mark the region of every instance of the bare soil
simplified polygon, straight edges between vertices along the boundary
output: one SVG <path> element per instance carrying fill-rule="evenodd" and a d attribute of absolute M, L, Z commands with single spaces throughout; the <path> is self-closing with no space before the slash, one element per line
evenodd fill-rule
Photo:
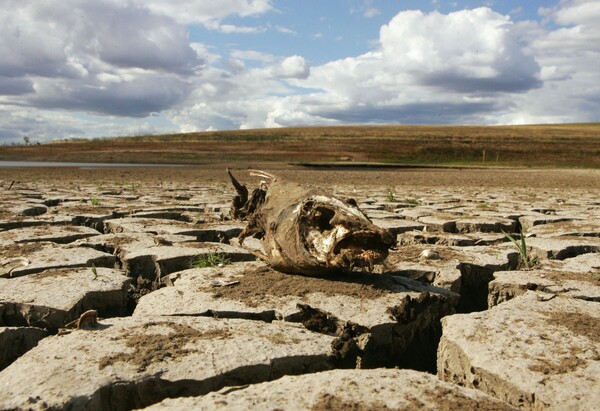
<path fill-rule="evenodd" d="M 263 169 L 289 181 L 327 187 L 343 185 L 347 188 L 384 187 L 382 188 L 406 187 L 433 188 L 437 187 L 468 188 L 479 187 L 483 190 L 499 188 L 532 189 L 532 195 L 545 195 L 545 190 L 554 189 L 565 189 L 600 190 L 600 170 L 586 169 L 562 169 L 496 168 L 492 169 L 462 168 L 449 168 L 427 169 L 418 168 L 404 169 L 335 168 L 315 169 L 279 163 L 267 163 L 235 162 L 231 161 L 201 166 L 168 167 L 164 168 L 116 168 L 82 169 L 74 167 L 34 168 L 0 168 L 0 177 L 6 189 L 14 180 L 13 190 L 18 189 L 18 183 L 37 182 L 52 186 L 64 185 L 66 181 L 75 184 L 100 184 L 104 183 L 141 186 L 148 184 L 164 183 L 197 186 L 215 184 L 230 188 L 230 183 L 226 171 L 227 166 L 237 170 L 236 175 L 242 183 L 256 182 L 243 171 L 250 169 Z M 90 211 L 98 211 L 98 207 L 90 207 Z"/>
<path fill-rule="evenodd" d="M 595 343 L 600 343 L 600 333 L 597 331 L 600 330 L 600 318 L 590 316 L 586 314 L 574 312 L 573 313 L 559 312 L 548 312 L 550 323 L 568 328 L 570 332 L 586 337 Z"/>
<path fill-rule="evenodd" d="M 193 349 L 183 348 L 189 343 L 201 339 L 224 339 L 230 337 L 229 331 L 223 330 L 214 330 L 204 333 L 186 325 L 166 322 L 160 323 L 151 323 L 145 324 L 143 328 L 147 329 L 154 326 L 167 326 L 173 329 L 173 332 L 166 334 L 149 334 L 143 333 L 122 334 L 126 339 L 126 346 L 134 351 L 120 353 L 110 356 L 101 359 L 99 365 L 100 369 L 119 361 L 128 363 L 137 366 L 138 371 L 144 371 L 149 365 L 169 359 L 175 359 L 191 352 L 198 352 L 197 349 Z"/>
<path fill-rule="evenodd" d="M 579 272 L 557 271 L 552 271 L 544 270 L 543 274 L 546 279 L 554 281 L 559 282 L 567 280 L 572 280 L 586 282 L 595 285 L 600 285 L 600 278 L 593 276 L 593 274 L 589 272 Z"/>
<path fill-rule="evenodd" d="M 546 312 L 549 324 L 567 328 L 571 333 L 585 337 L 597 344 L 600 343 L 600 335 L 598 331 L 600 328 L 600 319 L 588 315 L 583 313 L 573 312 Z M 562 374 L 570 372 L 580 367 L 585 366 L 586 361 L 578 357 L 580 350 L 576 347 L 571 347 L 570 352 L 567 356 L 553 361 L 538 359 L 536 363 L 529 366 L 529 369 L 548 375 Z M 600 351 L 594 350 L 595 359 L 600 359 Z"/>
<path fill-rule="evenodd" d="M 475 409 L 479 411 L 503 411 L 513 410 L 515 409 L 507 404 L 485 398 L 477 400 L 468 397 L 456 390 L 454 391 L 442 389 L 438 391 L 427 390 L 423 393 L 429 400 L 435 402 L 437 409 L 445 411 L 460 411 L 470 409 Z M 393 410 L 380 401 L 369 403 L 362 403 L 346 400 L 330 394 L 323 394 L 312 408 L 313 411 L 332 411 L 337 410 L 368 411 L 384 411 Z M 405 411 L 411 411 L 422 410 L 426 408 L 425 404 L 419 398 L 410 398 L 411 403 L 402 409 Z"/>
<path fill-rule="evenodd" d="M 312 277 L 297 275 L 288 275 L 266 267 L 262 267 L 253 271 L 247 272 L 244 276 L 239 278 L 239 284 L 213 289 L 213 293 L 215 297 L 238 301 L 242 301 L 251 306 L 267 300 L 272 296 L 280 297 L 291 296 L 301 297 L 311 293 L 321 292 L 327 296 L 342 295 L 351 296 L 363 299 L 371 299 L 380 297 L 385 294 L 391 292 L 398 287 L 391 277 L 378 274 L 358 273 L 354 275 L 332 275 L 325 278 Z"/>

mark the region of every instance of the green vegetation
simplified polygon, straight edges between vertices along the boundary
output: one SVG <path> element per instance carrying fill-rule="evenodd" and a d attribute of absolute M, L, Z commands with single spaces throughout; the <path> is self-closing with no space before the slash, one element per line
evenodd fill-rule
<path fill-rule="evenodd" d="M 537 257 L 531 257 L 528 253 L 525 237 L 526 237 L 522 230 L 520 233 L 520 241 L 516 239 L 509 234 L 502 230 L 501 230 L 505 237 L 511 241 L 517 248 L 519 252 L 520 256 L 520 260 L 519 269 L 530 269 L 534 267 L 537 263 Z"/>
<path fill-rule="evenodd" d="M 417 199 L 411 198 L 405 198 L 405 202 L 407 203 L 409 207 L 415 207 L 419 205 L 420 203 L 421 202 Z"/>
<path fill-rule="evenodd" d="M 396 200 L 395 194 L 391 191 L 388 191 L 386 198 L 386 201 L 391 202 L 395 202 Z"/>
<path fill-rule="evenodd" d="M 98 275 L 96 267 L 93 263 L 91 269 L 93 276 L 94 274 L 94 280 L 97 279 Z"/>
<path fill-rule="evenodd" d="M 232 261 L 224 254 L 220 253 L 210 253 L 199 255 L 192 259 L 191 263 L 190 268 L 201 268 L 219 266 L 231 264 Z"/>
<path fill-rule="evenodd" d="M 90 199 L 90 202 L 92 206 L 97 207 L 95 206 L 100 206 L 101 204 L 100 198 L 96 196 L 92 196 Z"/>

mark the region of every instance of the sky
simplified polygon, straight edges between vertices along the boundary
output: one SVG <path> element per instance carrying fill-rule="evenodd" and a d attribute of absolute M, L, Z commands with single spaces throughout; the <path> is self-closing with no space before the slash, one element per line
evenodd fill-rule
<path fill-rule="evenodd" d="M 358 124 L 480 124 L 493 125 L 586 122 L 600 122 L 600 0 L 458 1 L 430 0 L 0 0 L 0 145 L 68 139 L 251 128 Z"/>

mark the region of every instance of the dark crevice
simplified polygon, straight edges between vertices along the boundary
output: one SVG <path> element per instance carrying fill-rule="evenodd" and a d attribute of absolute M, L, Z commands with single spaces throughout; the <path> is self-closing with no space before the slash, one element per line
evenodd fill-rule
<path fill-rule="evenodd" d="M 166 211 L 161 211 L 159 212 L 149 212 L 147 213 L 139 212 L 136 214 L 131 214 L 131 218 L 137 218 L 160 219 L 189 223 L 195 222 L 190 216 L 183 213 L 184 212 L 170 211 L 172 212 Z"/>
<path fill-rule="evenodd" d="M 204 230 L 196 236 L 196 242 L 208 242 L 225 243 L 229 243 L 231 239 L 237 238 L 242 231 L 242 228 L 233 228 L 226 230 L 218 230 L 208 229 Z"/>
<path fill-rule="evenodd" d="M 516 270 L 519 264 L 519 253 L 509 253 L 507 263 L 500 265 L 488 265 L 482 266 L 469 263 L 460 263 L 457 268 L 461 271 L 461 286 L 460 299 L 457 308 L 457 313 L 468 313 L 487 310 L 488 306 L 489 282 L 494 279 L 493 273 L 497 271 Z"/>
<path fill-rule="evenodd" d="M 101 217 L 81 216 L 77 216 L 72 219 L 72 224 L 82 226 L 86 226 L 94 229 L 102 234 L 106 234 L 105 224 L 104 224 L 106 220 L 121 218 L 128 216 L 130 212 L 123 212 L 113 211 L 110 215 L 106 215 Z"/>
<path fill-rule="evenodd" d="M 580 255 L 598 252 L 600 249 L 599 247 L 590 245 L 579 245 L 577 246 L 570 246 L 566 248 L 555 253 L 549 253 L 548 258 L 553 259 L 559 260 L 563 260 L 576 257 Z"/>
<path fill-rule="evenodd" d="M 197 313 L 185 313 L 163 314 L 163 316 L 176 317 L 208 317 L 220 319 L 240 319 L 265 322 L 270 323 L 274 321 L 278 318 L 277 314 L 275 310 L 267 310 L 260 312 L 227 311 L 209 309 L 203 312 Z"/>
<path fill-rule="evenodd" d="M 65 236 L 61 238 L 57 237 L 53 238 L 40 238 L 26 239 L 20 240 L 13 242 L 16 244 L 23 244 L 38 243 L 51 242 L 57 244 L 69 244 L 82 239 L 89 238 L 95 236 L 95 234 L 75 234 L 70 236 Z"/>
<path fill-rule="evenodd" d="M 39 305 L 20 303 L 3 302 L 0 307 L 0 325 L 14 327 L 35 327 L 44 329 L 51 334 L 56 334 L 59 328 L 76 319 L 87 310 L 96 310 L 101 318 L 120 317 L 132 315 L 128 308 L 128 293 L 129 283 L 125 283 L 122 290 L 89 292 L 72 307 L 68 310 L 64 310 L 56 308 Z"/>
<path fill-rule="evenodd" d="M 4 329 L 0 335 L 0 345 L 1 349 L 0 362 L 0 372 L 25 353 L 35 347 L 41 339 L 45 338 L 48 334 L 46 330 L 39 328 L 18 328 L 16 329 Z"/>
<path fill-rule="evenodd" d="M 300 311 L 300 320 L 305 327 L 312 331 L 337 336 L 332 345 L 336 366 L 342 368 L 366 368 L 393 367 L 408 368 L 432 373 L 436 372 L 437 349 L 441 336 L 441 318 L 454 313 L 454 302 L 442 295 L 425 292 L 416 297 L 406 295 L 397 306 L 389 307 L 390 321 L 370 328 L 348 321 L 343 321 L 331 314 L 305 304 L 297 304 Z"/>
<path fill-rule="evenodd" d="M 144 296 L 162 287 L 158 282 L 152 280 L 147 278 L 142 275 L 138 275 L 137 277 L 132 278 L 132 282 L 130 283 L 129 288 L 127 292 L 127 306 L 126 311 L 128 316 L 132 315 L 140 299 Z"/>

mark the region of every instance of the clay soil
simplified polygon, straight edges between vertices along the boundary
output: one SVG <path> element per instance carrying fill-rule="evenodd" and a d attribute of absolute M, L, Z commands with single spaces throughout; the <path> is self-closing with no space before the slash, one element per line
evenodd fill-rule
<path fill-rule="evenodd" d="M 250 305 L 256 305 L 263 300 L 268 300 L 270 296 L 303 296 L 310 293 L 318 292 L 330 296 L 341 294 L 366 299 L 372 299 L 380 297 L 386 293 L 393 292 L 397 287 L 391 278 L 380 275 L 371 275 L 364 273 L 355 276 L 341 275 L 332 275 L 325 278 L 291 275 L 287 275 L 268 268 L 262 268 L 246 273 L 244 277 L 239 279 L 239 284 L 228 287 L 223 287 L 213 291 L 215 296 L 237 301 L 241 300 Z"/>
<path fill-rule="evenodd" d="M 264 170 L 291 181 L 325 187 L 341 186 L 358 189 L 366 187 L 392 189 L 396 187 L 417 187 L 421 188 L 449 187 L 457 189 L 479 187 L 484 191 L 499 188 L 530 189 L 533 196 L 543 196 L 546 190 L 557 189 L 577 189 L 596 191 L 600 190 L 600 170 L 592 169 L 474 168 L 470 167 L 456 168 L 408 168 L 404 169 L 382 168 L 357 168 L 339 167 L 317 168 L 290 165 L 286 163 L 274 162 L 267 163 L 239 161 L 217 162 L 208 165 L 192 165 L 177 167 L 153 168 L 108 168 L 86 169 L 71 167 L 0 168 L 0 179 L 6 188 L 14 181 L 23 183 L 38 182 L 51 186 L 69 184 L 120 184 L 125 186 L 164 183 L 196 186 L 220 184 L 231 186 L 225 169 L 231 167 L 241 182 L 256 184 L 255 178 L 250 177 L 245 171 L 252 168 Z"/>

